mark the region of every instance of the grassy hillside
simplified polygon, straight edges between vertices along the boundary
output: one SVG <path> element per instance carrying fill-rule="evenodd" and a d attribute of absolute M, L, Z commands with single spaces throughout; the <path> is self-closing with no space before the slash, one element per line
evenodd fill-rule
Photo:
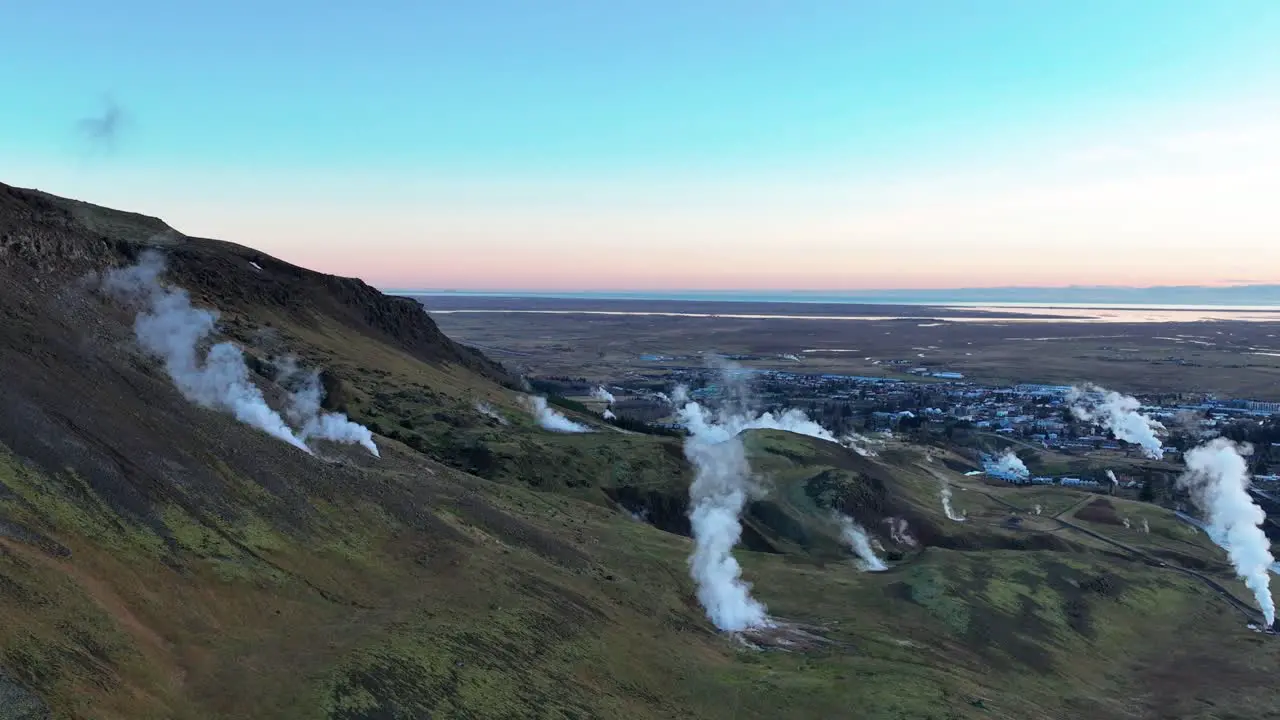
<path fill-rule="evenodd" d="M 562 436 L 538 428 L 521 404 L 518 381 L 485 357 L 445 339 L 425 315 L 356 281 L 311 273 L 235 245 L 183 237 L 159 221 L 0 186 L 0 540 L 0 718 L 580 718 L 1008 718 L 1259 717 L 1280 701 L 1268 681 L 1280 655 L 1276 639 L 1245 630 L 1246 615 L 1206 581 L 1213 580 L 1247 602 L 1215 548 L 1157 507 L 1116 505 L 1132 528 L 1113 525 L 1104 507 L 1082 512 L 1096 497 L 1064 490 L 989 487 L 949 469 L 964 463 L 940 450 L 891 443 L 867 459 L 830 443 L 777 432 L 751 432 L 743 439 L 765 493 L 748 507 L 740 561 L 778 627 L 737 637 L 716 632 L 698 605 L 688 573 L 687 468 L 677 439 L 624 433 L 570 412 L 597 432 Z M 269 366 L 287 353 L 323 371 L 328 405 L 376 428 L 381 458 L 344 446 L 321 446 L 315 457 L 181 398 L 157 363 L 136 353 L 129 310 L 94 293 L 88 274 L 131 262 L 145 245 L 165 250 L 173 279 L 222 312 L 221 329 L 244 348 L 268 397 L 280 395 Z M 892 562 L 887 573 L 857 572 L 830 519 L 834 507 L 870 529 Z M 948 521 L 937 498 L 947 482 L 966 522 Z M 915 544 L 892 539 L 886 517 L 906 521 Z M 1148 518 L 1151 533 L 1132 530 L 1135 518 Z"/>

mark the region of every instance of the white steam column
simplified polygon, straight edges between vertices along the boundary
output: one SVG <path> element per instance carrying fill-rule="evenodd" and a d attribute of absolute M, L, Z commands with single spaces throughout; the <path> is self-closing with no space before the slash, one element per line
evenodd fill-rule
<path fill-rule="evenodd" d="M 1254 503 L 1248 491 L 1251 482 L 1245 457 L 1253 451 L 1249 445 L 1238 445 L 1224 438 L 1218 438 L 1185 453 L 1187 471 L 1178 479 L 1178 485 L 1188 491 L 1207 522 L 1206 531 L 1213 540 L 1225 549 L 1236 572 L 1253 593 L 1268 628 L 1274 626 L 1275 608 L 1269 586 L 1269 569 L 1275 561 L 1269 549 L 1270 543 L 1261 527 L 1266 518 L 1265 512 Z"/>
<path fill-rule="evenodd" d="M 1157 434 L 1165 431 L 1164 425 L 1139 411 L 1142 405 L 1136 398 L 1105 389 L 1095 385 L 1088 385 L 1083 389 L 1073 387 L 1067 397 L 1072 413 L 1077 419 L 1099 425 L 1107 430 L 1117 439 L 1139 445 L 1146 456 L 1152 459 L 1163 459 L 1163 445 Z"/>

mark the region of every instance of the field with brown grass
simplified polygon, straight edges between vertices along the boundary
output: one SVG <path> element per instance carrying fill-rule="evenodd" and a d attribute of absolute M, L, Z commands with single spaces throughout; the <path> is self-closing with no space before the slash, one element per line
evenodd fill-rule
<path fill-rule="evenodd" d="M 905 377 L 905 371 L 914 367 L 960 372 L 970 381 L 1003 386 L 1021 382 L 1059 384 L 1092 382 L 1133 392 L 1212 392 L 1229 396 L 1280 401 L 1280 322 L 1240 321 L 1160 322 L 1069 322 L 1031 315 L 995 314 L 980 321 L 959 321 L 952 316 L 986 317 L 978 311 L 912 306 L 828 306 L 716 303 L 713 311 L 696 303 L 661 301 L 544 301 L 533 306 L 554 312 L 505 312 L 525 305 L 521 299 L 429 295 L 421 300 L 448 335 L 481 347 L 500 361 L 540 374 L 615 379 L 640 374 L 660 375 L 669 367 L 702 367 L 698 354 L 760 355 L 761 359 L 744 361 L 745 366 L 803 372 Z M 821 314 L 851 316 L 864 319 L 744 318 L 725 314 L 767 315 Z M 612 314 L 619 313 L 705 313 L 706 317 L 652 314 Z M 645 354 L 684 359 L 658 361 L 642 359 Z M 1052 309 L 1026 312 L 1052 315 Z M 487 312 L 458 312 L 476 308 Z"/>

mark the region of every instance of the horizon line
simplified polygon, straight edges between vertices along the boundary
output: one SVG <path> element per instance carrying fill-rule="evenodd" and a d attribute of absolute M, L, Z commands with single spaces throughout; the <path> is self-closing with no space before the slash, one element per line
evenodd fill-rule
<path fill-rule="evenodd" d="M 896 293 L 933 293 L 1011 291 L 1141 291 L 1185 290 L 1230 291 L 1266 289 L 1280 289 L 1280 282 L 1219 285 L 1049 285 L 1018 285 L 935 287 L 905 287 L 850 289 L 831 288 L 815 289 L 759 288 L 748 287 L 736 288 L 546 288 L 539 289 L 523 288 L 412 288 L 388 286 L 376 286 L 380 291 L 391 294 L 530 294 L 551 295 L 564 293 L 581 294 L 664 294 L 676 293 L 689 294 L 741 294 L 846 295 Z"/>

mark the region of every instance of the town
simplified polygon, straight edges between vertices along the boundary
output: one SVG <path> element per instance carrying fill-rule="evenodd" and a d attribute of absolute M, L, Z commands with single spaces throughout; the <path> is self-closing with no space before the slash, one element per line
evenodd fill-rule
<path fill-rule="evenodd" d="M 670 367 L 659 377 L 648 376 L 604 384 L 619 399 L 610 407 L 620 418 L 678 432 L 680 425 L 660 393 L 685 385 L 691 399 L 715 405 L 738 393 L 745 383 L 759 410 L 799 409 L 837 435 L 886 433 L 957 442 L 974 437 L 984 440 L 975 446 L 994 449 L 1001 442 L 1076 457 L 1098 454 L 1143 460 L 1139 447 L 1110 437 L 1100 428 L 1073 415 L 1068 399 L 1072 386 L 1024 383 L 999 388 L 967 382 L 959 373 L 911 368 L 898 377 L 806 373 L 773 369 L 739 369 L 737 379 L 727 383 L 724 370 L 701 367 Z M 1217 435 L 1253 444 L 1255 450 L 1249 461 L 1257 484 L 1280 486 L 1280 403 L 1218 397 L 1202 393 L 1166 393 L 1140 396 L 1141 413 L 1163 424 L 1164 461 L 1177 463 L 1183 451 Z M 535 389 L 568 397 L 587 396 L 596 384 L 564 377 L 535 380 Z M 1093 478 L 1075 476 L 1015 478 L 1009 475 L 1006 480 L 1088 486 L 1104 484 L 1099 467 Z M 1001 477 L 999 470 L 988 470 L 989 475 Z"/>

